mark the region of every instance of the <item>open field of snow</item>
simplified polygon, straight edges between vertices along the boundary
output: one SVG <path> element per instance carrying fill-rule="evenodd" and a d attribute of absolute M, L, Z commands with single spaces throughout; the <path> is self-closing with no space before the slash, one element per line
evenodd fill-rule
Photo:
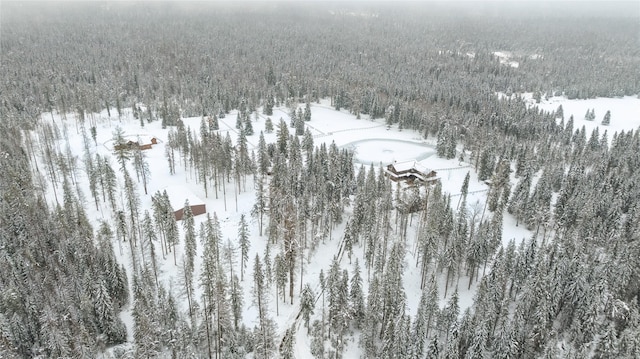
<path fill-rule="evenodd" d="M 543 100 L 538 104 L 534 105 L 547 112 L 556 111 L 562 104 L 565 122 L 572 116 L 574 117 L 574 130 L 585 126 L 587 137 L 597 126 L 601 135 L 606 129 L 610 140 L 614 133 L 623 131 L 636 130 L 640 127 L 640 98 L 633 96 L 628 96 L 620 98 L 600 98 L 581 100 L 570 100 L 562 96 L 552 97 L 547 100 Z M 609 125 L 601 125 L 602 121 L 607 111 L 611 112 L 611 121 Z M 596 118 L 592 121 L 585 120 L 585 115 L 588 110 L 593 110 Z M 534 104 L 534 100 L 529 100 L 529 103 Z"/>
<path fill-rule="evenodd" d="M 374 164 L 374 166 L 381 164 L 388 164 L 397 161 L 399 162 L 414 159 L 420 161 L 425 159 L 435 154 L 435 149 L 420 143 L 414 143 L 407 140 L 387 139 L 364 139 L 347 144 L 342 147 L 353 151 L 355 160 L 359 163 L 367 165 Z"/>

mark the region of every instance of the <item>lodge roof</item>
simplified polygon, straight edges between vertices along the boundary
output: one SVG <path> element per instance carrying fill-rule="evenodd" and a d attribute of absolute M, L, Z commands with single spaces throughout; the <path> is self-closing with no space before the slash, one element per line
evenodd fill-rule
<path fill-rule="evenodd" d="M 395 170 L 396 173 L 400 173 L 410 171 L 412 170 L 421 172 L 425 174 L 431 172 L 430 170 L 415 160 L 408 160 L 410 161 L 396 162 L 389 165 L 389 170 Z"/>
<path fill-rule="evenodd" d="M 162 191 L 166 191 L 172 208 L 175 210 L 183 209 L 186 200 L 190 200 L 189 201 L 190 206 L 199 205 L 205 204 L 205 202 L 201 199 L 194 193 L 184 186 L 183 185 L 179 186 L 173 186 L 165 187 Z"/>

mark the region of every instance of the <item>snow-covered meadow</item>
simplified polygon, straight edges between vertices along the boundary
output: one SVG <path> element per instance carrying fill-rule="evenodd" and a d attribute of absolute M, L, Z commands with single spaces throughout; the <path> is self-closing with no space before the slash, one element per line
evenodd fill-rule
<path fill-rule="evenodd" d="M 633 96 L 629 96 L 617 98 L 600 98 L 581 100 L 570 100 L 563 96 L 555 96 L 548 99 L 542 99 L 540 103 L 535 105 L 547 112 L 556 111 L 560 105 L 562 105 L 565 122 L 573 115 L 574 121 L 574 130 L 585 126 L 586 133 L 589 134 L 597 127 L 601 136 L 606 129 L 610 140 L 614 133 L 623 131 L 636 130 L 640 127 L 640 98 Z M 610 111 L 611 116 L 610 125 L 605 125 L 601 124 L 607 111 Z M 588 110 L 593 110 L 596 119 L 590 120 L 586 120 L 585 115 Z M 530 104 L 535 101 L 529 100 Z"/>

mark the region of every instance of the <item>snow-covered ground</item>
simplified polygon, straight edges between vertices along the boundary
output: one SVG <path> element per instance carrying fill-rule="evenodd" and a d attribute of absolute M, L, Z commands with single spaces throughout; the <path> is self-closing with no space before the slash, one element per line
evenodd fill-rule
<path fill-rule="evenodd" d="M 388 164 L 397 161 L 399 162 L 412 159 L 419 160 L 423 160 L 435 154 L 435 149 L 431 146 L 421 143 L 412 143 L 407 140 L 387 139 L 364 139 L 347 144 L 342 147 L 353 150 L 355 161 L 367 165 L 373 164 L 377 166 L 381 164 Z"/>
<path fill-rule="evenodd" d="M 507 51 L 496 51 L 492 53 L 499 59 L 499 60 L 501 64 L 516 68 L 520 67 L 519 66 L 519 62 L 511 60 L 511 59 L 513 55 L 511 52 Z"/>
<path fill-rule="evenodd" d="M 594 128 L 598 127 L 601 136 L 606 129 L 610 140 L 614 133 L 623 131 L 636 130 L 640 127 L 640 99 L 636 96 L 629 96 L 617 98 L 600 98 L 581 100 L 570 100 L 563 96 L 550 97 L 548 100 L 543 99 L 537 106 L 541 109 L 548 112 L 555 111 L 562 105 L 565 122 L 573 115 L 574 119 L 574 130 L 585 126 L 587 137 L 592 132 Z M 610 124 L 605 126 L 601 124 L 604 117 L 608 110 L 611 114 Z M 596 118 L 592 121 L 585 120 L 585 115 L 588 110 L 593 110 Z M 532 99 L 529 103 L 533 103 Z"/>
<path fill-rule="evenodd" d="M 493 55 L 497 57 L 500 63 L 500 64 L 511 67 L 516 68 L 520 67 L 520 62 L 513 60 L 513 58 L 534 60 L 543 59 L 544 57 L 543 55 L 534 53 L 532 54 L 515 53 L 510 51 L 494 51 Z M 469 57 L 475 57 L 475 53 L 474 55 Z"/>
<path fill-rule="evenodd" d="M 315 144 L 335 142 L 339 146 L 356 150 L 356 169 L 363 163 L 388 164 L 395 160 L 417 159 L 423 166 L 437 171 L 444 190 L 452 195 L 452 203 L 456 203 L 464 177 L 471 172 L 468 201 L 468 213 L 482 212 L 488 186 L 478 180 L 472 165 L 455 159 L 449 160 L 437 157 L 434 153 L 434 139 L 423 139 L 419 133 L 405 129 L 401 131 L 394 127 L 388 128 L 382 119 L 371 120 L 366 115 L 360 120 L 345 110 L 335 111 L 328 99 L 311 105 L 312 120 L 305 124 L 314 136 Z M 176 155 L 176 174 L 170 175 L 165 153 L 169 129 L 162 129 L 160 121 L 145 123 L 143 129 L 128 109 L 121 120 L 113 116 L 109 118 L 106 111 L 90 116 L 96 124 L 96 142 L 89 138 L 91 152 L 110 157 L 112 166 L 117 167 L 110 145 L 115 128 L 120 127 L 127 136 L 145 136 L 158 138 L 158 143 L 145 152 L 151 175 L 146 196 L 140 182 L 137 191 L 141 199 L 141 213 L 151 209 L 151 195 L 166 188 L 184 187 L 206 202 L 207 211 L 211 216 L 215 212 L 219 220 L 225 244 L 229 241 L 233 246 L 237 246 L 238 223 L 243 213 L 250 222 L 251 246 L 249 258 L 264 254 L 267 237 L 259 235 L 257 224 L 249 214 L 255 198 L 253 183 L 248 179 L 247 189 L 235 198 L 233 189 L 227 188 L 226 196 L 219 190 L 217 196 L 211 188 L 207 197 L 202 186 Z M 318 248 L 305 264 L 303 282 L 309 282 L 318 293 L 318 276 L 321 270 L 327 271 L 331 260 L 338 252 L 346 220 L 333 230 L 332 237 Z M 415 316 L 420 296 L 420 271 L 416 264 L 413 242 L 419 218 L 414 214 L 408 234 L 409 241 L 404 276 L 408 312 Z M 182 303 L 181 310 L 187 311 L 186 299 L 179 294 L 179 265 L 183 251 L 182 240 L 176 251 L 177 267 L 171 254 L 161 261 L 161 280 Z M 270 316 L 275 320 L 280 337 L 294 321 L 299 309 L 297 288 L 293 306 L 276 299 L 274 289 L 270 297 Z M 78 133 L 74 115 L 69 113 L 64 121 L 60 115 L 43 114 L 43 120 L 54 118 L 57 126 L 68 134 L 68 149 L 81 160 L 84 149 L 82 135 Z M 79 159 L 77 176 L 82 189 L 88 214 L 95 225 L 101 220 L 112 222 L 110 210 L 105 204 L 96 209 L 90 195 L 87 178 Z M 252 266 L 248 265 L 243 283 L 245 303 L 244 324 L 252 328 L 257 324 L 257 309 L 252 303 Z M 505 213 L 503 243 L 513 239 L 520 241 L 531 236 L 530 232 L 515 225 L 515 220 Z M 458 286 L 461 310 L 472 305 L 477 281 L 467 290 L 468 278 L 461 277 Z M 298 324 L 296 351 L 300 358 L 310 357 L 309 339 L 303 326 Z M 220 132 L 229 134 L 234 143 L 238 135 L 234 126 L 237 113 L 233 111 L 219 122 Z M 612 111 L 612 128 L 622 122 L 623 107 L 594 103 L 583 107 L 596 107 L 596 116 L 610 106 Z M 260 115 L 257 119 L 252 115 L 255 134 L 247 138 L 252 150 L 258 142 L 259 134 L 264 128 L 266 116 Z M 119 260 L 130 268 L 130 253 L 115 243 L 114 247 Z M 271 118 L 276 125 L 281 117 L 289 124 L 288 108 L 275 108 Z M 133 323 L 129 306 L 121 315 L 132 341 Z M 183 118 L 184 125 L 197 135 L 201 118 Z M 444 299 L 444 275 L 438 278 L 441 308 L 454 290 L 450 288 L 448 297 Z M 349 343 L 345 357 L 359 357 L 359 349 L 356 341 Z M 195 279 L 199 276 L 201 248 L 198 242 Z M 343 267 L 351 272 L 353 265 L 346 256 L 340 261 Z M 353 264 L 356 258 L 363 264 L 362 251 L 354 248 Z M 579 111 L 564 101 L 566 118 L 571 111 Z M 276 132 L 264 135 L 267 142 L 275 142 Z M 206 219 L 206 215 L 195 216 L 196 228 Z M 554 110 L 560 102 L 550 101 L 546 106 Z M 55 203 L 54 192 L 48 189 L 49 201 Z M 364 289 L 367 290 L 366 271 L 363 267 Z M 638 109 L 638 100 L 628 100 L 635 103 L 629 109 Z M 61 149 L 67 148 L 66 140 L 60 140 Z M 316 310 L 314 319 L 319 317 L 321 310 Z M 195 298 L 200 298 L 199 287 Z M 579 124 L 582 116 L 576 115 Z M 275 308 L 278 300 L 278 315 Z M 352 212 L 348 207 L 347 216 Z M 136 173 L 130 169 L 132 177 Z"/>

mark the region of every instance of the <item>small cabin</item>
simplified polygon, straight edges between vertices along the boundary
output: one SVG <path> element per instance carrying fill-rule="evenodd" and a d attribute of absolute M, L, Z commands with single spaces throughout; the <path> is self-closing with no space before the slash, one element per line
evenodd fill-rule
<path fill-rule="evenodd" d="M 397 161 L 388 165 L 385 169 L 385 173 L 393 182 L 404 182 L 411 184 L 418 182 L 421 183 L 429 183 L 438 180 L 437 172 L 429 169 L 414 160 L 409 161 L 397 162 Z"/>
<path fill-rule="evenodd" d="M 206 206 L 205 202 L 192 192 L 183 186 L 174 186 L 165 188 L 172 208 L 174 211 L 175 220 L 180 221 L 183 216 L 185 202 L 188 200 L 191 211 L 194 216 L 200 215 L 206 213 Z"/>
<path fill-rule="evenodd" d="M 125 143 L 117 144 L 114 145 L 114 149 L 117 150 L 123 149 L 132 150 L 138 149 L 141 150 L 147 150 L 152 148 L 152 145 L 156 145 L 158 142 L 157 138 L 153 137 L 145 136 L 138 136 L 137 141 L 129 140 Z"/>
<path fill-rule="evenodd" d="M 136 143 L 140 150 L 147 150 L 152 148 L 152 145 L 156 145 L 158 142 L 156 138 L 155 137 L 143 136 L 139 136 L 138 139 L 140 141 L 136 142 Z"/>

